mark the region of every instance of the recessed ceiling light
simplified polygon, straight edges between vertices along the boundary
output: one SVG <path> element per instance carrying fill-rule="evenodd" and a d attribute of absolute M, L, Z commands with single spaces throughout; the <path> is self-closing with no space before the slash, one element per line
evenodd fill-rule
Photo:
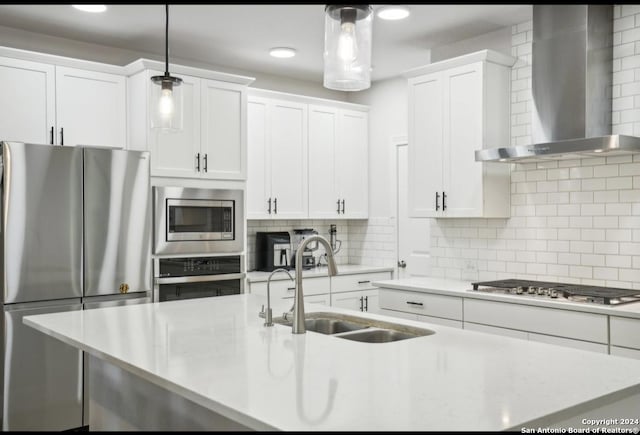
<path fill-rule="evenodd" d="M 75 8 L 82 11 L 87 12 L 98 13 L 106 11 L 107 7 L 105 5 L 87 4 L 84 4 L 80 5 L 71 5 Z"/>
<path fill-rule="evenodd" d="M 277 47 L 270 49 L 270 52 L 269 52 L 272 57 L 281 58 L 290 58 L 295 56 L 296 54 L 296 50 L 292 48 L 284 47 Z"/>
<path fill-rule="evenodd" d="M 387 20 L 399 20 L 407 18 L 410 14 L 410 10 L 406 7 L 400 6 L 385 6 L 377 10 L 377 16 L 382 19 Z"/>

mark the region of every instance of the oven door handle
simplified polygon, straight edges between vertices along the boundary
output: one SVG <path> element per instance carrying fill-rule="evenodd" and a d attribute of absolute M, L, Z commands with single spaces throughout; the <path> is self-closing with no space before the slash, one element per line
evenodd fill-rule
<path fill-rule="evenodd" d="M 244 279 L 246 275 L 245 273 L 235 273 L 233 274 L 207 275 L 190 276 L 172 277 L 157 277 L 154 279 L 154 283 L 159 285 L 166 284 L 191 283 L 200 282 L 207 282 L 229 280 L 240 279 Z"/>

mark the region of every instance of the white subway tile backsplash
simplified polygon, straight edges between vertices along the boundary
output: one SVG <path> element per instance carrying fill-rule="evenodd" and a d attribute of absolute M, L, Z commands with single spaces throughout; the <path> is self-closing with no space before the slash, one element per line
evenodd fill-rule
<path fill-rule="evenodd" d="M 590 178 L 586 179 L 581 179 L 581 191 L 595 191 L 604 190 L 606 187 L 606 179 L 602 178 Z"/>
<path fill-rule="evenodd" d="M 570 244 L 570 252 L 577 253 L 593 253 L 593 242 L 587 241 L 571 241 Z"/>
<path fill-rule="evenodd" d="M 603 254 L 618 254 L 619 250 L 619 244 L 615 242 L 603 242 L 594 242 L 594 253 Z"/>

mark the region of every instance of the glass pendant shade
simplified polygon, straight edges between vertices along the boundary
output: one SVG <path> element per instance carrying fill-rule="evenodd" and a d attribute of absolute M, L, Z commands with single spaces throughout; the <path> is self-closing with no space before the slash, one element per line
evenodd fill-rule
<path fill-rule="evenodd" d="M 150 103 L 151 117 L 151 127 L 155 129 L 160 129 L 166 131 L 181 131 L 183 128 L 183 94 L 182 79 L 168 75 L 156 76 L 151 78 L 153 85 L 151 91 L 151 99 Z"/>
<path fill-rule="evenodd" d="M 150 92 L 150 114 L 151 128 L 167 132 L 175 132 L 183 130 L 183 94 L 182 79 L 169 75 L 168 35 L 169 9 L 168 4 L 165 7 L 166 18 L 165 25 L 165 74 L 151 77 L 152 84 Z"/>
<path fill-rule="evenodd" d="M 325 88 L 344 91 L 358 91 L 370 88 L 371 62 L 372 21 L 373 16 L 371 7 L 367 5 L 326 5 L 325 10 L 324 83 Z"/>

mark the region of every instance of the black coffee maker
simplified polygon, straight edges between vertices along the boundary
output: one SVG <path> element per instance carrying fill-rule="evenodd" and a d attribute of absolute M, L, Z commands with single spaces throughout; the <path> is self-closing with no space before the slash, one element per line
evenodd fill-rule
<path fill-rule="evenodd" d="M 290 232 L 291 236 L 291 245 L 292 249 L 290 262 L 292 267 L 295 267 L 295 259 L 297 250 L 301 243 L 309 236 L 319 234 L 315 229 L 295 229 Z M 307 245 L 302 255 L 302 262 L 303 260 L 302 269 L 310 269 L 316 267 L 316 261 L 312 251 L 318 250 L 318 243 L 316 242 Z"/>
<path fill-rule="evenodd" d="M 292 269 L 291 258 L 292 254 L 291 245 L 291 241 L 289 232 L 256 232 L 256 269 L 260 271 L 265 271 L 270 272 L 278 268 Z"/>

